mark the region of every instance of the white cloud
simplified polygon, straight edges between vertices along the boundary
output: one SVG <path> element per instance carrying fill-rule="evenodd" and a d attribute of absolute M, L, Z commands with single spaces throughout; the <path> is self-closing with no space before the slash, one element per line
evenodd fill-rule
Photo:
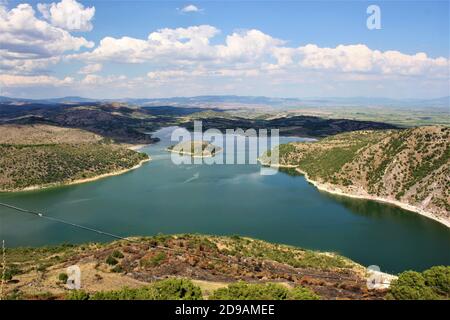
<path fill-rule="evenodd" d="M 196 6 L 192 4 L 188 4 L 190 5 L 187 5 L 180 10 L 180 12 L 184 13 L 188 13 L 199 12 L 203 11 L 203 9 L 201 9 Z"/>
<path fill-rule="evenodd" d="M 105 85 L 113 83 L 117 81 L 121 81 L 126 80 L 126 76 L 122 75 L 122 76 L 114 76 L 103 77 L 98 75 L 92 74 L 88 74 L 90 75 L 87 75 L 82 79 L 80 83 L 83 85 Z"/>
<path fill-rule="evenodd" d="M 153 80 L 162 81 L 178 79 L 179 80 L 185 79 L 186 77 L 190 75 L 190 73 L 186 71 L 182 70 L 162 70 L 160 71 L 156 71 L 148 72 L 147 75 L 149 79 Z"/>
<path fill-rule="evenodd" d="M 258 30 L 253 29 L 241 32 L 236 32 L 226 37 L 226 44 L 216 46 L 218 58 L 224 58 L 224 59 L 237 61 L 248 60 L 256 61 L 254 60 L 266 56 L 273 55 L 274 49 L 284 44 L 285 42 L 279 39 L 274 38 Z"/>
<path fill-rule="evenodd" d="M 33 8 L 28 4 L 20 4 L 11 10 L 7 10 L 6 7 L 0 6 L 0 69 L 3 70 L 14 68 L 13 73 L 25 73 L 46 68 L 50 65 L 58 62 L 61 55 L 67 51 L 75 51 L 79 50 L 83 47 L 92 48 L 95 44 L 82 37 L 74 37 L 68 31 L 54 26 L 43 20 L 38 19 Z"/>
<path fill-rule="evenodd" d="M 231 70 L 227 73 L 247 73 L 241 70 L 258 70 L 262 73 L 290 73 L 294 75 L 307 71 L 344 73 L 373 74 L 381 76 L 419 76 L 435 78 L 448 77 L 449 59 L 444 57 L 434 58 L 428 57 L 424 52 L 410 55 L 395 51 L 384 51 L 374 50 L 362 44 L 348 45 L 339 45 L 334 48 L 320 47 L 313 44 L 297 47 L 286 46 L 287 42 L 273 37 L 255 29 L 236 32 L 226 36 L 223 44 L 211 44 L 211 39 L 220 33 L 218 29 L 209 25 L 201 25 L 174 29 L 166 28 L 150 33 L 147 39 L 140 39 L 128 37 L 117 38 L 109 37 L 102 39 L 99 46 L 90 52 L 72 55 L 71 57 L 91 62 L 112 61 L 123 63 L 143 63 L 150 64 L 161 70 L 186 70 L 191 73 L 200 68 L 208 71 L 210 75 L 227 74 L 220 71 Z"/>
<path fill-rule="evenodd" d="M 162 95 L 178 95 L 206 94 L 210 91 L 221 94 L 223 90 L 231 94 L 270 94 L 277 91 L 292 90 L 289 95 L 299 95 L 305 88 L 341 93 L 347 84 L 358 90 L 364 82 L 369 89 L 377 86 L 383 80 L 385 93 L 399 88 L 404 92 L 411 87 L 422 89 L 422 92 L 448 92 L 448 82 L 450 63 L 448 57 L 429 57 L 425 53 L 407 54 L 395 50 L 382 51 L 372 49 L 363 44 L 339 45 L 333 48 L 321 47 L 314 44 L 296 46 L 256 29 L 241 30 L 225 35 L 223 42 L 214 41 L 220 30 L 210 25 L 202 25 L 183 28 L 163 28 L 150 33 L 145 39 L 126 36 L 120 38 L 104 37 L 95 48 L 93 43 L 82 37 L 75 37 L 68 31 L 67 18 L 67 3 L 76 4 L 79 11 L 85 13 L 81 29 L 90 30 L 95 8 L 85 8 L 73 0 L 64 0 L 57 4 L 41 5 L 39 9 L 46 19 L 39 19 L 30 5 L 22 4 L 10 10 L 0 5 L 0 67 L 2 84 L 19 92 L 21 86 L 29 88 L 33 86 L 54 88 L 61 85 L 66 91 L 67 85 L 90 92 L 110 94 L 112 87 L 117 95 L 154 95 L 157 91 Z M 99 76 L 94 73 L 101 71 L 103 62 L 141 64 L 142 73 L 147 74 L 134 78 L 112 75 Z M 84 75 L 81 79 L 48 77 L 50 67 L 62 61 L 70 64 L 73 59 L 87 63 L 77 73 Z M 83 48 L 93 48 L 89 51 L 77 52 Z M 313 95 L 310 91 L 305 91 L 304 95 Z M 354 95 L 364 94 L 356 90 Z M 104 91 L 95 91 L 98 87 Z"/>
<path fill-rule="evenodd" d="M 46 73 L 49 71 L 49 67 L 58 63 L 62 59 L 59 57 L 55 57 L 35 59 L 10 59 L 4 58 L 7 54 L 0 49 L 0 57 L 4 57 L 0 60 L 0 70 L 5 71 L 11 74 L 19 74 L 42 73 Z"/>
<path fill-rule="evenodd" d="M 28 4 L 20 4 L 16 7 L 8 11 L 4 8 L 0 9 L 0 36 L 1 50 L 7 50 L 9 55 L 19 58 L 46 57 L 62 53 L 71 50 L 78 50 L 82 47 L 92 48 L 95 43 L 87 41 L 84 37 L 74 37 L 67 31 L 53 26 L 42 20 L 36 18 L 34 9 Z"/>
<path fill-rule="evenodd" d="M 10 87 L 25 87 L 32 86 L 30 87 L 43 86 L 57 86 L 70 85 L 74 83 L 74 79 L 71 77 L 66 77 L 62 79 L 57 78 L 52 76 L 41 75 L 37 76 L 28 76 L 14 75 L 0 74 L 0 83 L 5 86 Z"/>
<path fill-rule="evenodd" d="M 91 21 L 95 14 L 95 7 L 90 7 L 86 8 L 75 0 L 62 0 L 58 3 L 44 4 L 40 3 L 37 5 L 38 9 L 46 20 L 50 21 L 51 24 L 57 27 L 72 31 L 90 31 L 93 27 Z"/>
<path fill-rule="evenodd" d="M 151 80 L 163 82 L 174 81 L 183 81 L 187 79 L 194 80 L 201 77 L 203 78 L 226 77 L 254 77 L 260 75 L 260 69 L 243 69 L 223 68 L 210 70 L 203 68 L 197 68 L 199 69 L 179 70 L 176 69 L 172 70 L 166 70 L 152 71 L 147 73 L 148 78 Z"/>
<path fill-rule="evenodd" d="M 441 57 L 437 58 L 430 58 L 424 53 L 419 53 L 412 55 L 404 54 L 398 51 L 388 51 L 382 52 L 378 50 L 373 50 L 362 44 L 354 45 L 340 45 L 335 48 L 321 48 L 316 45 L 309 44 L 303 47 L 297 48 L 300 55 L 299 63 L 302 67 L 320 70 L 332 70 L 340 72 L 374 73 L 384 75 L 418 76 L 425 75 L 437 77 L 448 76 L 447 72 L 449 65 L 449 59 Z"/>
<path fill-rule="evenodd" d="M 128 37 L 117 38 L 107 37 L 101 40 L 99 46 L 92 51 L 74 55 L 71 57 L 89 61 L 113 61 L 125 63 L 163 62 L 169 64 L 179 64 L 208 63 L 212 64 L 257 62 L 264 58 L 268 58 L 284 41 L 272 37 L 258 30 L 249 30 L 233 33 L 227 36 L 224 45 L 211 45 L 209 40 L 220 33 L 218 29 L 209 25 L 202 25 L 185 28 L 178 28 L 174 29 L 166 28 L 150 33 L 146 40 Z"/>
<path fill-rule="evenodd" d="M 219 32 L 215 27 L 205 25 L 173 29 L 166 28 L 150 33 L 146 40 L 127 37 L 118 38 L 106 37 L 101 40 L 99 46 L 92 51 L 71 56 L 77 58 L 89 61 L 113 61 L 125 63 L 140 63 L 157 59 L 169 61 L 173 59 L 177 61 L 191 61 L 199 59 L 207 59 L 214 56 L 213 49 L 210 45 L 208 40 Z"/>
<path fill-rule="evenodd" d="M 95 64 L 89 64 L 81 68 L 78 72 L 80 74 L 91 74 L 96 73 L 102 70 L 102 64 L 97 63 Z"/>

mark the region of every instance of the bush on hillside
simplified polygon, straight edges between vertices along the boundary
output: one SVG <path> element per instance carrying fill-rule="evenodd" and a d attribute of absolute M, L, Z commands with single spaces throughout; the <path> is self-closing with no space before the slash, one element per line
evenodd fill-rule
<path fill-rule="evenodd" d="M 105 261 L 107 264 L 113 266 L 117 264 L 118 262 L 118 260 L 111 256 L 108 256 L 106 260 Z"/>
<path fill-rule="evenodd" d="M 321 298 L 311 290 L 307 288 L 301 286 L 297 286 L 288 293 L 288 295 L 287 299 L 290 300 L 318 300 Z"/>
<path fill-rule="evenodd" d="M 66 296 L 66 300 L 88 300 L 90 297 L 90 295 L 86 292 L 82 290 L 73 290 L 67 295 Z"/>
<path fill-rule="evenodd" d="M 159 281 L 151 285 L 139 288 L 124 288 L 120 290 L 108 291 L 102 291 L 89 295 L 81 291 L 71 292 L 67 297 L 67 299 L 78 300 L 155 300 L 202 300 L 202 294 L 200 288 L 194 285 L 190 280 L 184 279 L 168 279 L 166 280 Z"/>
<path fill-rule="evenodd" d="M 111 256 L 114 258 L 120 259 L 124 258 L 124 255 L 118 250 L 116 250 L 112 252 Z"/>
<path fill-rule="evenodd" d="M 58 280 L 63 283 L 66 283 L 68 279 L 68 275 L 65 273 L 60 273 L 58 276 Z"/>
<path fill-rule="evenodd" d="M 425 282 L 428 286 L 432 287 L 435 292 L 440 295 L 447 296 L 445 297 L 450 298 L 450 266 L 435 266 L 423 272 L 423 277 L 424 275 Z"/>
<path fill-rule="evenodd" d="M 156 300 L 202 300 L 202 294 L 201 289 L 193 284 L 190 280 L 186 279 L 177 279 L 169 279 L 157 282 L 152 286 Z"/>
<path fill-rule="evenodd" d="M 210 298 L 212 300 L 305 300 L 320 299 L 315 293 L 308 289 L 300 286 L 290 290 L 286 287 L 279 284 L 270 283 L 266 284 L 251 284 L 243 282 L 240 282 L 231 284 L 227 287 L 216 290 Z"/>
<path fill-rule="evenodd" d="M 14 276 L 20 274 L 21 272 L 21 271 L 18 267 L 14 265 L 9 265 L 11 266 L 6 266 L 6 268 L 4 271 L 2 267 L 0 270 L 0 280 L 3 280 L 8 281 L 12 280 Z"/>
<path fill-rule="evenodd" d="M 394 280 L 391 284 L 387 297 L 388 299 L 405 300 L 421 300 L 444 299 L 450 299 L 450 266 L 435 266 L 421 273 L 413 271 L 407 271 L 400 274 L 397 280 Z"/>

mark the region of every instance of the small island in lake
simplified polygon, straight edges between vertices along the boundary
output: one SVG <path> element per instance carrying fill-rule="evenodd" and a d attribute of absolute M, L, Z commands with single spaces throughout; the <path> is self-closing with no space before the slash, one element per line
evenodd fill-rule
<path fill-rule="evenodd" d="M 213 157 L 223 149 L 206 141 L 196 141 L 190 140 L 188 141 L 184 141 L 172 146 L 168 147 L 166 150 L 170 152 L 176 153 L 182 155 L 189 155 L 193 157 Z"/>

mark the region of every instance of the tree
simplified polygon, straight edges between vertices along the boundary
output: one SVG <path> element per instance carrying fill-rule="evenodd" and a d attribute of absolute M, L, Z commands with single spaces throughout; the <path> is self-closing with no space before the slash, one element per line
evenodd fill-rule
<path fill-rule="evenodd" d="M 389 293 L 387 297 L 388 299 L 403 300 L 432 300 L 440 298 L 433 290 L 431 287 L 427 286 L 425 279 L 421 273 L 413 271 L 407 271 L 400 274 L 398 278 L 392 282 L 390 288 Z"/>

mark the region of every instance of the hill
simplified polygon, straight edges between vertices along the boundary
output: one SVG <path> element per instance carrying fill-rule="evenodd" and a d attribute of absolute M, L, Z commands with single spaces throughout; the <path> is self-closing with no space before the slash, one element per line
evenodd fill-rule
<path fill-rule="evenodd" d="M 51 104 L 25 103 L 18 105 L 4 104 L 0 103 L 0 124 L 30 125 L 42 124 L 70 128 L 76 128 L 91 132 L 113 140 L 118 143 L 147 144 L 157 141 L 144 132 L 149 132 L 161 127 L 157 124 L 165 119 L 156 119 L 151 115 L 146 113 L 144 109 L 137 108 L 116 103 L 108 104 L 95 103 L 63 104 Z"/>
<path fill-rule="evenodd" d="M 104 139 L 99 135 L 82 130 L 54 126 L 48 125 L 38 124 L 36 125 L 0 125 L 0 144 L 32 145 L 45 144 L 76 143 L 94 143 L 99 142 Z"/>
<path fill-rule="evenodd" d="M 229 285 L 243 285 L 242 281 L 256 285 L 271 283 L 278 283 L 282 290 L 297 288 L 324 299 L 380 299 L 385 295 L 384 291 L 368 291 L 366 284 L 366 272 L 364 267 L 346 258 L 333 253 L 317 252 L 284 245 L 272 244 L 263 241 L 235 236 L 229 237 L 184 234 L 171 236 L 162 235 L 146 238 L 134 238 L 103 244 L 96 243 L 77 245 L 64 245 L 53 247 L 7 249 L 6 255 L 8 266 L 7 272 L 10 280 L 6 285 L 6 291 L 11 298 L 32 299 L 63 299 L 70 296 L 70 291 L 65 288 L 63 281 L 67 266 L 76 265 L 80 267 L 82 288 L 84 292 L 97 297 L 118 297 L 118 290 L 122 290 L 122 294 L 143 288 L 168 278 L 181 278 L 188 279 L 202 290 L 203 298 L 213 295 L 217 298 L 225 295 L 224 289 Z M 251 287 L 250 294 L 259 287 Z"/>
<path fill-rule="evenodd" d="M 240 128 L 244 130 L 251 129 L 259 130 L 260 129 L 278 129 L 280 135 L 289 136 L 314 137 L 323 137 L 349 131 L 360 130 L 381 130 L 398 128 L 394 125 L 379 122 L 341 119 L 329 119 L 313 116 L 287 116 L 279 118 L 246 118 L 230 115 L 226 113 L 209 113 L 201 113 L 202 126 L 204 130 L 211 129 L 220 129 L 223 133 L 227 129 L 235 129 Z M 191 120 L 178 124 L 190 130 L 194 130 L 194 124 Z"/>
<path fill-rule="evenodd" d="M 34 248 L 7 248 L 5 254 L 6 268 L 0 273 L 4 278 L 3 298 L 14 299 L 52 300 L 57 299 L 88 300 L 198 300 L 202 299 L 223 300 L 305 300 L 328 299 L 409 299 L 414 300 L 431 299 L 450 300 L 450 266 L 436 266 L 422 272 L 406 271 L 396 276 L 380 273 L 368 272 L 366 268 L 346 258 L 333 253 L 314 251 L 237 236 L 217 236 L 181 234 L 177 235 L 160 235 L 149 237 L 135 237 L 109 243 L 92 243 L 76 245 L 66 244 L 57 246 Z M 81 290 L 67 290 L 68 267 L 78 266 L 80 271 Z M 377 287 L 368 286 L 368 280 Z"/>
<path fill-rule="evenodd" d="M 148 155 L 130 150 L 123 146 L 114 144 L 100 136 L 83 130 L 44 125 L 2 125 L 0 129 L 0 191 L 17 191 L 34 189 L 66 184 L 78 183 L 88 181 L 109 175 L 118 174 L 133 168 L 148 160 Z"/>
<path fill-rule="evenodd" d="M 307 177 L 321 189 L 335 193 L 390 202 L 426 215 L 450 226 L 450 128 L 439 126 L 429 126 L 402 130 L 370 131 L 362 131 L 350 132 L 328 137 L 314 143 L 292 143 L 279 146 L 280 158 L 280 165 L 296 167 L 298 171 L 306 173 Z"/>
<path fill-rule="evenodd" d="M 394 99 L 370 97 L 332 98 L 284 98 L 229 96 L 215 96 L 181 97 L 157 99 L 93 99 L 78 97 L 69 97 L 50 99 L 23 99 L 4 97 L 0 97 L 0 122 L 6 114 L 7 120 L 17 122 L 17 115 L 22 114 L 28 109 L 28 116 L 32 115 L 37 116 L 42 120 L 51 121 L 56 124 L 81 128 L 130 143 L 137 140 L 143 141 L 150 138 L 142 133 L 153 131 L 158 127 L 185 122 L 184 116 L 188 116 L 195 112 L 199 114 L 188 117 L 201 119 L 214 117 L 218 119 L 234 115 L 238 118 L 254 118 L 266 113 L 271 118 L 280 117 L 311 116 L 328 119 L 342 119 L 388 123 L 394 126 L 407 127 L 430 125 L 450 125 L 448 114 L 450 103 L 450 96 L 431 99 Z M 62 117 L 55 117 L 55 113 L 62 114 L 81 106 L 90 107 L 90 111 L 85 111 L 78 115 L 71 112 L 69 120 Z M 94 126 L 90 123 L 84 123 L 88 118 L 92 120 L 98 118 L 99 126 Z M 129 128 L 126 132 L 116 125 L 120 121 Z M 116 113 L 110 106 L 120 106 L 122 112 Z M 216 115 L 207 110 L 217 111 Z M 374 123 L 372 129 L 378 129 Z M 333 126 L 334 122 L 327 124 Z M 108 114 L 114 116 L 108 118 Z"/>

